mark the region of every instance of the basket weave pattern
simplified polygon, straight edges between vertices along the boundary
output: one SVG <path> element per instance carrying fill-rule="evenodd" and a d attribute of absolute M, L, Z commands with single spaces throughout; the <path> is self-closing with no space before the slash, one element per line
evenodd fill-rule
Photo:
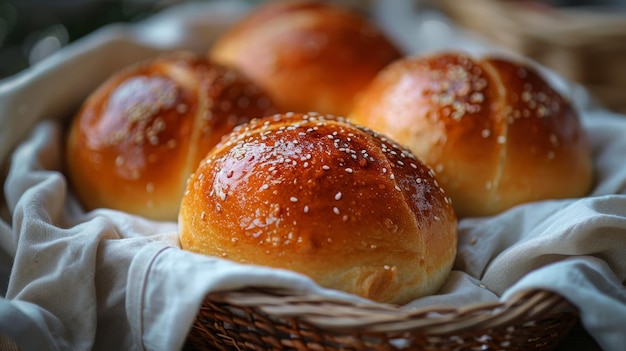
<path fill-rule="evenodd" d="M 547 291 L 535 290 L 520 294 L 504 302 L 472 305 L 460 308 L 407 309 L 389 305 L 373 305 L 334 300 L 323 297 L 282 290 L 247 289 L 243 290 L 208 294 L 187 339 L 186 350 L 460 350 L 552 350 L 577 322 L 577 312 L 563 297 Z"/>

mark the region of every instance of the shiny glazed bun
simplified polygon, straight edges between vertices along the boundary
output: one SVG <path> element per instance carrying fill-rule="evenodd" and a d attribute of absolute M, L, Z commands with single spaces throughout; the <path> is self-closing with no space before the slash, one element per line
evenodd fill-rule
<path fill-rule="evenodd" d="M 418 297 L 436 292 L 449 274 L 456 253 L 457 221 L 449 200 L 434 178 L 434 172 L 419 161 L 408 151 L 367 129 L 356 127 L 340 118 L 310 114 L 285 114 L 264 118 L 236 128 L 222 143 L 212 150 L 190 179 L 182 201 L 179 222 L 181 244 L 184 249 L 245 263 L 288 269 L 308 275 L 322 286 L 350 292 L 376 301 L 402 304 Z"/>
<path fill-rule="evenodd" d="M 311 111 L 341 115 L 349 113 L 357 95 L 383 67 L 401 56 L 399 49 L 375 26 L 359 14 L 337 6 L 315 2 L 277 1 L 258 7 L 217 40 L 210 52 L 210 57 L 218 62 L 236 67 L 246 74 L 267 90 L 282 111 L 303 112 Z"/>
<path fill-rule="evenodd" d="M 176 220 L 181 197 L 188 177 L 215 144 L 235 126 L 253 118 L 275 113 L 271 100 L 260 88 L 235 71 L 212 63 L 205 58 L 188 54 L 179 53 L 161 56 L 150 61 L 135 65 L 115 74 L 89 96 L 72 122 L 67 142 L 67 171 L 76 195 L 88 210 L 102 207 L 120 210 L 158 220 Z"/>
<path fill-rule="evenodd" d="M 389 66 L 372 82 L 351 114 L 351 122 L 364 125 L 393 138 L 405 146 L 436 171 L 438 179 L 453 201 L 456 213 L 458 217 L 492 215 L 518 204 L 541 199 L 577 197 L 587 194 L 592 181 L 592 163 L 589 143 L 575 109 L 531 67 L 505 59 L 487 58 L 479 59 L 455 53 L 443 53 L 430 56 L 402 59 Z"/>

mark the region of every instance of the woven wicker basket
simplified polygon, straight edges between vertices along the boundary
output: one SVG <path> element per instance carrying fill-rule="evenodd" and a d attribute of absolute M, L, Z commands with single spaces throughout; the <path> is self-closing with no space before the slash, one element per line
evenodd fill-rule
<path fill-rule="evenodd" d="M 549 350 L 555 348 L 578 320 L 577 310 L 566 300 L 553 292 L 535 290 L 519 294 L 504 302 L 472 305 L 461 308 L 406 309 L 388 305 L 365 305 L 280 290 L 247 289 L 247 290 L 212 293 L 207 296 L 187 339 L 186 350 Z"/>

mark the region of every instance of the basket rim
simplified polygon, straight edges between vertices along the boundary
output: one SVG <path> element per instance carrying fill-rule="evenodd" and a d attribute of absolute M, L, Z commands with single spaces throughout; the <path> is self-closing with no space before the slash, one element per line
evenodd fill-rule
<path fill-rule="evenodd" d="M 505 33 L 518 40 L 534 40 L 554 44 L 559 48 L 579 48 L 593 46 L 608 46 L 613 48 L 622 49 L 616 40 L 626 37 L 626 12 L 610 11 L 610 8 L 571 7 L 553 7 L 546 11 L 539 11 L 535 8 L 522 3 L 482 0 L 467 2 L 447 0 L 440 0 L 443 11 L 456 20 L 464 27 L 479 28 L 479 32 L 491 36 L 500 36 Z M 492 29 L 498 29 L 498 34 L 493 33 Z"/>
<path fill-rule="evenodd" d="M 552 291 L 541 289 L 522 290 L 503 301 L 476 303 L 459 307 L 441 306 L 433 306 L 417 308 L 405 308 L 395 305 L 372 303 L 363 303 L 338 299 L 286 289 L 251 287 L 237 290 L 210 292 L 205 298 L 202 308 L 211 308 L 210 304 L 222 304 L 256 309 L 269 317 L 287 319 L 295 319 L 322 330 L 348 332 L 352 331 L 378 333 L 388 333 L 417 332 L 432 335 L 446 335 L 481 329 L 488 329 L 529 323 L 563 314 L 578 318 L 578 309 L 562 296 Z"/>

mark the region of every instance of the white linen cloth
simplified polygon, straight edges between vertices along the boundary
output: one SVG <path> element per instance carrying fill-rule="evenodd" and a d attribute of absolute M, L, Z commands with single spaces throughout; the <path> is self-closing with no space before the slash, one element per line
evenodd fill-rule
<path fill-rule="evenodd" d="M 242 8 L 232 4 L 205 4 L 180 7 L 135 26 L 111 26 L 76 43 L 37 66 L 0 85 L 0 162 L 11 164 L 3 186 L 10 219 L 0 222 L 0 274 L 12 267 L 4 299 L 0 299 L 0 333 L 16 342 L 23 350 L 171 350 L 180 349 L 206 292 L 249 286 L 283 286 L 339 298 L 360 299 L 340 292 L 321 288 L 306 277 L 292 272 L 236 264 L 225 260 L 193 254 L 179 249 L 176 223 L 151 221 L 116 211 L 101 209 L 85 213 L 76 201 L 63 174 L 63 122 L 88 93 L 113 72 L 131 62 L 150 57 L 160 51 L 184 48 L 203 53 L 216 33 L 241 13 Z M 458 306 L 506 298 L 525 289 L 542 288 L 558 292 L 579 308 L 583 325 L 604 350 L 620 350 L 626 343 L 626 209 L 626 117 L 584 104 L 581 114 L 592 141 L 596 182 L 593 191 L 586 198 L 528 203 L 489 218 L 464 219 L 459 224 L 459 252 L 453 273 L 439 293 L 407 304 L 406 308 L 439 305 Z M 586 96 L 572 95 L 578 101 Z"/>

